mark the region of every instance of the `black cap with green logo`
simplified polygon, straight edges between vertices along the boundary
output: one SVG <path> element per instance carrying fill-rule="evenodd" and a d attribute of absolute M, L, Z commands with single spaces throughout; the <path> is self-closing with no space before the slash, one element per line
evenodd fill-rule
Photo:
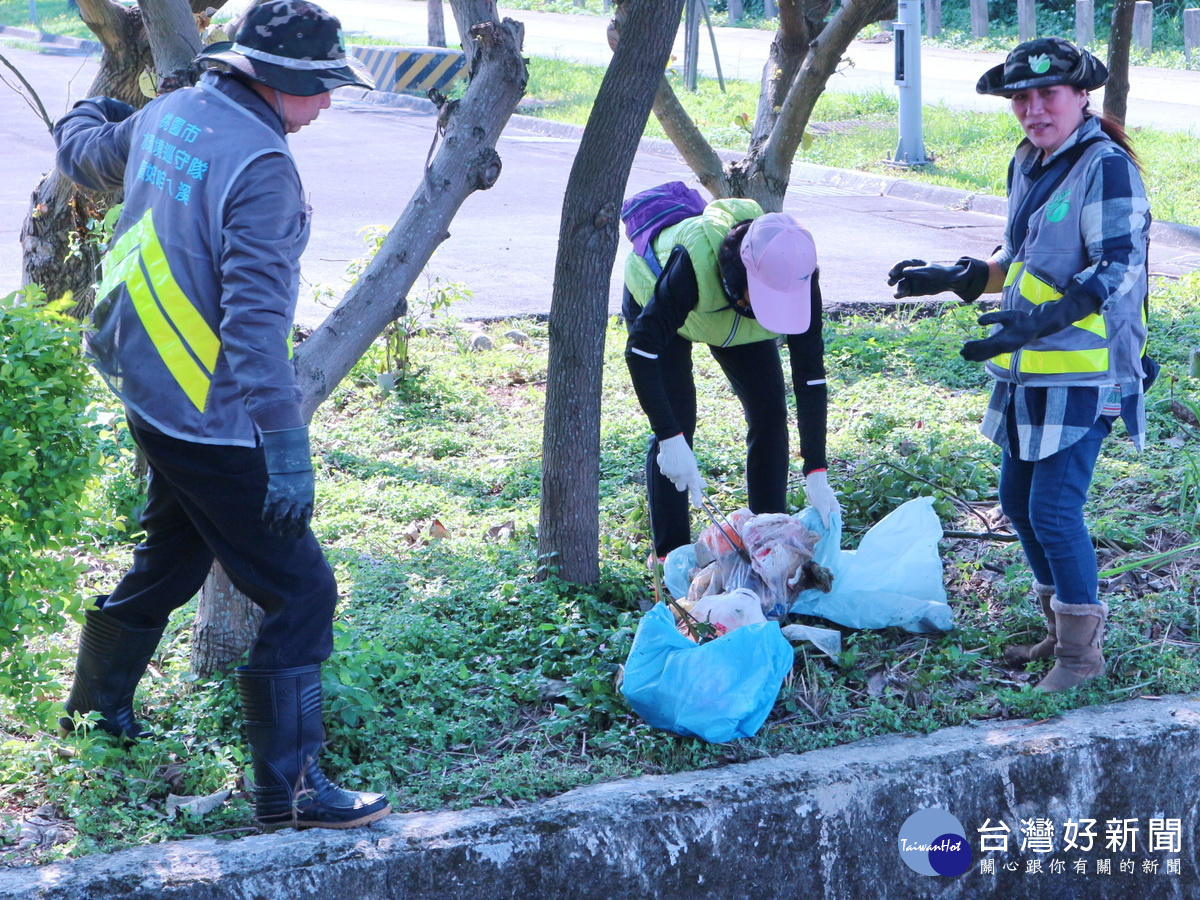
<path fill-rule="evenodd" d="M 980 78 L 976 87 L 978 93 L 1009 97 L 1018 91 L 1063 84 L 1086 90 L 1093 90 L 1104 85 L 1108 77 L 1107 67 L 1086 50 L 1082 50 L 1063 38 L 1048 37 L 1024 42 L 1011 51 L 1003 64 L 993 67 Z"/>

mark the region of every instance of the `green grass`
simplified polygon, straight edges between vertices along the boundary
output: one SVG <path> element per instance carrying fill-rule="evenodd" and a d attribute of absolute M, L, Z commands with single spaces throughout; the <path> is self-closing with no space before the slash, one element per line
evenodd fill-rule
<path fill-rule="evenodd" d="M 334 654 L 326 667 L 329 769 L 353 787 L 387 790 L 401 811 L 526 802 L 603 779 L 692 769 L 845 743 L 878 733 L 916 732 L 989 719 L 1051 715 L 1065 708 L 1195 688 L 1200 678 L 1197 558 L 1191 552 L 1103 582 L 1113 612 L 1106 645 L 1111 667 L 1106 677 L 1069 696 L 1040 697 L 1027 689 L 1044 664 L 1020 674 L 1002 666 L 1001 647 L 1037 631 L 1038 616 L 1026 593 L 1030 578 L 1016 545 L 946 539 L 941 546 L 958 631 L 928 638 L 893 630 L 844 633 L 844 651 L 837 662 L 799 645 L 793 672 L 759 736 L 720 747 L 655 731 L 633 716 L 613 685 L 650 587 L 643 563 L 648 547 L 642 467 L 645 426 L 621 358 L 624 330 L 614 321 L 607 334 L 601 448 L 602 581 L 589 589 L 537 579 L 536 539 L 547 333 L 544 325 L 526 322 L 531 343 L 517 347 L 502 336 L 513 322 L 488 327 L 498 349 L 467 353 L 458 329 L 413 338 L 411 373 L 388 395 L 374 385 L 383 350 L 374 349 L 318 412 L 311 431 L 318 474 L 317 533 L 335 567 L 342 593 Z M 138 700 L 162 738 L 124 753 L 104 736 L 57 739 L 51 725 L 1 707 L 0 814 L 16 818 L 48 803 L 65 841 L 59 845 L 14 856 L 37 861 L 196 834 L 245 834 L 251 810 L 238 778 L 246 762 L 230 678 L 191 683 L 187 670 L 191 609 L 176 616 Z M 975 514 L 995 503 L 996 452 L 977 432 L 989 382 L 955 350 L 978 331 L 970 309 L 955 309 L 940 317 L 842 321 L 829 326 L 831 483 L 842 493 L 849 546 L 869 526 L 909 496 L 933 495 L 945 528 L 978 529 Z M 1150 447 L 1138 455 L 1119 434 L 1107 443 L 1087 512 L 1098 536 L 1135 551 L 1100 550 L 1107 567 L 1192 542 L 1200 509 L 1197 480 L 1179 477 L 1197 457 L 1197 432 L 1173 417 L 1170 399 L 1198 402 L 1198 380 L 1185 375 L 1187 350 L 1200 344 L 1200 276 L 1156 292 L 1152 349 L 1166 371 L 1150 402 Z M 711 358 L 696 354 L 702 417 L 697 455 L 719 504 L 731 510 L 744 502 L 743 424 L 737 404 Z M 80 596 L 110 589 L 129 560 L 130 540 L 101 520 L 75 550 L 87 568 Z M 137 492 L 126 459 L 96 486 L 96 509 L 131 511 Z M 205 817 L 165 815 L 167 794 L 204 795 L 227 789 L 233 797 Z M 64 656 L 48 694 L 35 700 L 59 700 L 72 660 Z M 798 478 L 790 500 L 802 501 Z"/>
<path fill-rule="evenodd" d="M 95 36 L 82 21 L 77 10 L 68 8 L 67 0 L 37 0 L 36 7 L 38 22 L 34 22 L 30 15 L 30 0 L 0 0 L 0 25 L 10 26 L 32 30 L 40 30 L 46 33 L 94 40 Z"/>

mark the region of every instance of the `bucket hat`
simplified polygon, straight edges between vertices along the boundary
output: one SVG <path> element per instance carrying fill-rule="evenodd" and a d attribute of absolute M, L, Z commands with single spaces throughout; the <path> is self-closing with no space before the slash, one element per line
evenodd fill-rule
<path fill-rule="evenodd" d="M 811 282 L 817 263 L 815 242 L 810 232 L 793 217 L 785 213 L 767 213 L 753 220 L 742 242 L 740 256 L 745 265 L 750 303 L 754 316 L 764 328 L 782 334 L 799 334 L 807 331 L 811 323 Z"/>
<path fill-rule="evenodd" d="M 358 86 L 371 89 L 376 85 L 359 61 L 345 54 L 339 20 L 319 6 L 306 0 L 269 0 L 249 8 L 235 24 L 232 31 L 233 40 L 211 44 L 195 58 L 198 63 L 211 62 L 225 65 L 252 80 L 294 96 L 312 96 L 344 86 Z"/>
<path fill-rule="evenodd" d="M 976 89 L 978 93 L 1009 97 L 1017 91 L 1063 84 L 1090 91 L 1103 86 L 1109 77 L 1107 67 L 1086 50 L 1081 50 L 1067 40 L 1056 37 L 1046 37 L 1023 42 L 1009 53 L 1004 63 L 988 70 L 977 82 Z"/>

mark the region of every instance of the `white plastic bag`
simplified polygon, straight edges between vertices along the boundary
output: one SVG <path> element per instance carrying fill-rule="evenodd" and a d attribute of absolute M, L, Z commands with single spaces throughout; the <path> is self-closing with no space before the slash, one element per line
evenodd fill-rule
<path fill-rule="evenodd" d="M 767 621 L 761 610 L 761 605 L 758 595 L 748 589 L 742 588 L 731 592 L 706 596 L 697 601 L 690 611 L 691 616 L 698 622 L 710 624 L 716 627 L 719 634 L 723 635 L 743 626 Z"/>
<path fill-rule="evenodd" d="M 816 548 L 815 560 L 835 572 L 831 592 L 804 590 L 790 610 L 794 613 L 817 616 L 851 628 L 874 629 L 895 626 L 916 633 L 946 632 L 954 628 L 953 613 L 947 603 L 938 543 L 943 531 L 930 498 L 916 498 L 901 505 L 867 532 L 856 551 L 841 550 L 841 517 L 836 515 Z M 824 531 L 819 515 L 809 508 L 801 516 L 807 527 Z"/>

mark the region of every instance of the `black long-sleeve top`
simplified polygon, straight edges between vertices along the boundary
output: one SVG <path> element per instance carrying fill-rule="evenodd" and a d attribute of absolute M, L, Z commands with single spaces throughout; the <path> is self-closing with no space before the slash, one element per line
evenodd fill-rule
<path fill-rule="evenodd" d="M 630 324 L 625 356 L 636 394 L 656 437 L 662 440 L 680 434 L 682 430 L 674 415 L 668 397 L 672 386 L 666 382 L 658 359 L 678 333 L 688 315 L 699 303 L 699 287 L 690 257 L 682 247 L 677 247 L 669 259 L 647 304 Z M 826 467 L 827 390 L 822 329 L 822 303 L 818 269 L 812 276 L 812 312 L 810 328 L 805 333 L 786 336 L 797 408 L 797 420 L 804 474 Z M 636 311 L 639 307 L 626 289 L 626 309 Z"/>

